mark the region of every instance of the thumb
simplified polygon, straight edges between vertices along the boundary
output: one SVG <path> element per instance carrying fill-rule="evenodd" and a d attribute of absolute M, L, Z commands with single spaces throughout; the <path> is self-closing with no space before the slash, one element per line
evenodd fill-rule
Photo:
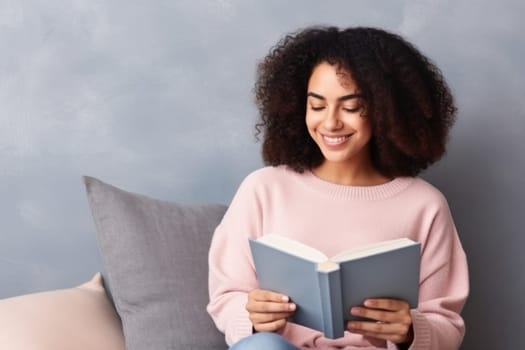
<path fill-rule="evenodd" d="M 376 338 L 367 336 L 364 336 L 364 337 L 369 343 L 375 347 L 384 348 L 386 348 L 386 340 Z"/>

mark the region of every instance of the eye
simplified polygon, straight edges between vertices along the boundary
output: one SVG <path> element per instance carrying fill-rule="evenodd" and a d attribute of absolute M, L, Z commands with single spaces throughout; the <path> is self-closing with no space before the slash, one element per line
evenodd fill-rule
<path fill-rule="evenodd" d="M 343 107 L 343 109 L 345 112 L 352 113 L 358 112 L 361 108 L 362 107 L 358 106 L 356 107 L 351 107 L 353 108 L 347 107 Z"/>
<path fill-rule="evenodd" d="M 351 103 L 343 105 L 342 106 L 343 111 L 349 113 L 354 113 L 358 112 L 362 109 L 363 105 L 361 103 L 357 102 L 358 103 Z"/>
<path fill-rule="evenodd" d="M 311 110 L 316 111 L 321 111 L 326 108 L 324 107 L 326 106 L 318 106 L 310 105 Z"/>

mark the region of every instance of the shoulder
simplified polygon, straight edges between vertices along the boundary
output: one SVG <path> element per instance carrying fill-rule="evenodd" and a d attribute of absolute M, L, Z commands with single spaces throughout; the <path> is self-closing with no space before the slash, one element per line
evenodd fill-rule
<path fill-rule="evenodd" d="M 404 192 L 401 205 L 397 204 L 402 210 L 400 215 L 406 215 L 405 217 L 411 224 L 411 235 L 413 235 L 414 239 L 422 243 L 423 247 L 427 246 L 429 241 L 433 241 L 432 245 L 441 242 L 445 248 L 445 242 L 452 242 L 453 237 L 457 234 L 452 213 L 447 200 L 443 193 L 434 185 L 419 177 L 415 177 L 410 185 Z"/>
<path fill-rule="evenodd" d="M 414 177 L 413 180 L 412 184 L 413 190 L 414 190 L 430 198 L 439 199 L 445 199 L 445 198 L 442 192 L 436 187 L 432 184 L 422 178 L 418 177 Z"/>
<path fill-rule="evenodd" d="M 268 166 L 256 170 L 247 175 L 241 184 L 241 187 L 258 188 L 263 188 L 272 185 L 274 186 L 286 182 L 291 181 L 296 175 L 293 170 L 290 169 L 286 166 Z"/>
<path fill-rule="evenodd" d="M 254 171 L 247 175 L 238 187 L 235 197 L 266 202 L 274 198 L 285 196 L 286 197 L 294 196 L 303 191 L 299 179 L 305 175 L 296 172 L 287 166 L 282 165 L 280 166 L 270 166 L 261 168 Z"/>
<path fill-rule="evenodd" d="M 258 169 L 248 174 L 243 180 L 239 186 L 230 204 L 227 212 L 224 218 L 234 217 L 233 221 L 237 221 L 241 218 L 250 218 L 254 220 L 260 219 L 263 210 L 269 206 L 272 201 L 277 197 L 282 188 L 287 188 L 286 183 L 289 183 L 293 180 L 286 180 L 293 176 L 291 172 L 288 168 L 281 166 L 276 167 L 266 167 Z"/>
<path fill-rule="evenodd" d="M 437 209 L 446 208 L 448 209 L 448 203 L 446 198 L 444 194 L 436 187 L 432 184 L 425 180 L 419 177 L 415 177 L 411 183 L 406 190 L 406 195 L 410 198 L 415 202 L 425 207 Z"/>

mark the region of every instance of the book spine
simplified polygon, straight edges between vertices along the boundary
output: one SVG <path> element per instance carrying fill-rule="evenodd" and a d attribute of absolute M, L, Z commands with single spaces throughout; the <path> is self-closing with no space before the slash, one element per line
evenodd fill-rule
<path fill-rule="evenodd" d="M 343 306 L 341 286 L 341 278 L 340 269 L 328 272 L 318 271 L 318 275 L 322 308 L 323 326 L 323 330 L 325 337 L 333 339 L 343 337 L 345 328 L 343 313 Z"/>

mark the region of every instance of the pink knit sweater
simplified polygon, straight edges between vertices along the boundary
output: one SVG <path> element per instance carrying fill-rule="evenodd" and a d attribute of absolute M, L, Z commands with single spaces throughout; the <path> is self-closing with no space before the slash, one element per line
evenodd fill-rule
<path fill-rule="evenodd" d="M 209 253 L 209 285 L 210 301 L 207 309 L 219 329 L 225 333 L 227 343 L 232 344 L 252 333 L 252 326 L 245 308 L 248 292 L 259 287 L 247 239 L 271 233 L 285 235 L 317 248 L 330 257 L 343 250 L 378 241 L 402 237 L 408 237 L 422 243 L 419 306 L 412 313 L 415 337 L 411 349 L 439 350 L 458 349 L 464 334 L 464 323 L 460 313 L 468 293 L 468 274 L 466 258 L 460 242 L 445 198 L 438 190 L 420 178 L 397 178 L 383 185 L 364 187 L 337 185 L 320 179 L 310 172 L 300 174 L 281 166 L 263 168 L 249 175 L 242 183 L 221 223 L 216 229 Z M 335 340 L 324 338 L 320 332 L 288 322 L 281 334 L 300 349 L 376 349 L 362 336 L 348 332 L 341 338 Z M 384 348 L 397 349 L 394 344 L 385 341 Z"/>

